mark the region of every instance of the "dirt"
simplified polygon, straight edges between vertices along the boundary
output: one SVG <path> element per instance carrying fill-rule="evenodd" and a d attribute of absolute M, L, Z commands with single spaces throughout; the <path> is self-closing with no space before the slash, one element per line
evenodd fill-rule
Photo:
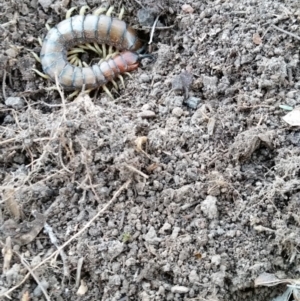
<path fill-rule="evenodd" d="M 124 77 L 126 86 L 116 91 L 110 86 L 115 99 L 111 99 L 101 90 L 69 101 L 67 90 L 63 95 L 50 88 L 53 84 L 37 75 L 31 68 L 42 69 L 30 52 L 40 53 L 38 38 L 46 35 L 45 23 L 53 26 L 62 20 L 70 7 L 88 4 L 92 10 L 100 6 L 99 1 L 5 0 L 0 3 L 0 125 L 0 180 L 1 184 L 0 219 L 1 256 L 0 299 L 23 300 L 143 300 L 234 300 L 269 301 L 285 292 L 286 284 L 273 287 L 254 286 L 254 280 L 264 272 L 274 274 L 279 278 L 299 279 L 300 269 L 299 241 L 300 233 L 300 133 L 298 127 L 291 127 L 281 119 L 287 113 L 280 105 L 296 107 L 300 104 L 299 38 L 300 34 L 300 1 L 217 0 L 211 1 L 126 1 L 125 21 L 137 28 L 149 41 L 153 22 L 159 16 L 150 50 L 155 60 L 144 59 L 139 69 Z M 116 5 L 116 12 L 121 5 L 114 1 L 100 5 Z"/>

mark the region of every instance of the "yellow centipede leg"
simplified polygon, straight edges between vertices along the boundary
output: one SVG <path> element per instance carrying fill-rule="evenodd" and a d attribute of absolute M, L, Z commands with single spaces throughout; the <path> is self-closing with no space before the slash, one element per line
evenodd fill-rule
<path fill-rule="evenodd" d="M 101 7 L 97 9 L 93 12 L 93 15 L 97 15 L 97 16 L 101 14 L 107 10 L 105 9 L 107 8 Z"/>
<path fill-rule="evenodd" d="M 132 79 L 133 79 L 132 75 L 128 72 L 123 73 L 127 75 L 131 78 Z"/>
<path fill-rule="evenodd" d="M 102 87 L 106 94 L 112 99 L 113 99 L 113 97 L 106 85 L 103 85 Z"/>
<path fill-rule="evenodd" d="M 73 48 L 72 50 L 68 51 L 67 55 L 69 55 L 67 56 L 74 54 L 83 53 L 86 51 L 84 49 L 80 48 Z"/>
<path fill-rule="evenodd" d="M 35 59 L 37 62 L 41 63 L 41 61 L 38 55 L 34 52 L 30 51 L 32 55 Z"/>
<path fill-rule="evenodd" d="M 102 50 L 103 58 L 106 58 L 107 55 L 106 52 L 107 54 L 106 49 L 106 44 L 102 44 Z"/>
<path fill-rule="evenodd" d="M 82 6 L 79 12 L 79 15 L 84 15 L 87 10 L 90 9 L 89 6 L 85 5 L 86 6 Z"/>
<path fill-rule="evenodd" d="M 43 73 L 36 69 L 32 68 L 31 70 L 38 74 L 40 76 L 45 79 L 49 79 L 51 78 L 47 75 Z"/>
<path fill-rule="evenodd" d="M 69 9 L 66 14 L 65 18 L 68 19 L 70 18 L 73 11 L 77 9 L 77 7 L 73 7 Z"/>
<path fill-rule="evenodd" d="M 118 17 L 121 21 L 125 13 L 125 9 L 122 5 L 122 7 L 118 16 Z"/>
<path fill-rule="evenodd" d="M 124 79 L 123 79 L 122 75 L 118 75 L 118 77 L 120 80 L 124 89 L 125 89 Z"/>
<path fill-rule="evenodd" d="M 107 16 L 111 16 L 112 13 L 114 9 L 114 6 L 110 6 L 106 13 Z"/>
<path fill-rule="evenodd" d="M 67 99 L 71 99 L 76 96 L 80 93 L 80 90 L 75 90 L 74 92 L 69 95 L 68 95 Z"/>
<path fill-rule="evenodd" d="M 117 91 L 119 89 L 118 84 L 113 80 L 111 80 L 112 83 L 116 89 Z"/>
<path fill-rule="evenodd" d="M 38 41 L 40 45 L 41 47 L 43 43 L 43 42 L 41 38 L 42 37 L 38 37 Z"/>

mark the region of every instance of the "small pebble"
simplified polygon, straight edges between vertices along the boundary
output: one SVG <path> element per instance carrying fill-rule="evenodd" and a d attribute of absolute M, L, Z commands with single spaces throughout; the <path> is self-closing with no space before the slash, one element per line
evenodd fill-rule
<path fill-rule="evenodd" d="M 145 118 L 152 118 L 156 117 L 156 116 L 155 112 L 154 112 L 150 110 L 146 110 L 144 111 L 143 111 L 137 114 L 138 117 Z"/>
<path fill-rule="evenodd" d="M 199 281 L 199 277 L 196 271 L 197 270 L 192 270 L 189 275 L 189 281 L 192 283 L 198 282 Z"/>
<path fill-rule="evenodd" d="M 148 74 L 144 73 L 140 75 L 139 80 L 140 83 L 147 83 L 151 81 L 151 78 Z"/>
<path fill-rule="evenodd" d="M 193 97 L 189 97 L 186 101 L 187 106 L 193 109 L 196 109 L 201 100 L 200 98 L 195 97 L 191 96 Z"/>
<path fill-rule="evenodd" d="M 15 109 L 20 109 L 24 107 L 25 103 L 25 102 L 22 98 L 18 97 L 8 97 L 5 101 L 5 105 L 6 105 Z"/>
<path fill-rule="evenodd" d="M 172 110 L 172 114 L 177 117 L 178 117 L 182 116 L 183 112 L 182 108 L 178 107 L 176 107 Z"/>
<path fill-rule="evenodd" d="M 216 203 L 217 203 L 217 198 L 213 196 L 207 196 L 205 200 L 203 201 L 201 205 L 201 209 L 206 216 L 210 219 L 213 219 L 218 217 L 218 211 Z"/>
<path fill-rule="evenodd" d="M 137 15 L 139 23 L 144 26 L 152 26 L 154 21 L 154 17 L 152 13 L 149 9 L 140 9 L 137 11 Z"/>
<path fill-rule="evenodd" d="M 176 285 L 177 286 L 173 286 L 171 289 L 171 292 L 180 294 L 187 293 L 188 293 L 190 289 L 189 288 L 184 286 L 180 286 Z"/>
<path fill-rule="evenodd" d="M 42 6 L 44 10 L 48 10 L 48 9 L 52 3 L 54 1 L 52 0 L 40 0 L 38 1 L 41 6 Z"/>
<path fill-rule="evenodd" d="M 211 263 L 217 266 L 219 266 L 221 262 L 221 256 L 219 255 L 213 255 L 211 259 Z"/>

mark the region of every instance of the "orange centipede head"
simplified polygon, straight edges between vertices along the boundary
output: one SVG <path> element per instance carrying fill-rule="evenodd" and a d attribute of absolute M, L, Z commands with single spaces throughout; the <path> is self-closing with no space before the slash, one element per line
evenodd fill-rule
<path fill-rule="evenodd" d="M 126 62 L 127 66 L 127 70 L 125 71 L 132 71 L 137 69 L 138 68 L 140 59 L 138 54 L 134 52 L 129 51 L 125 51 L 121 53 L 122 59 Z"/>

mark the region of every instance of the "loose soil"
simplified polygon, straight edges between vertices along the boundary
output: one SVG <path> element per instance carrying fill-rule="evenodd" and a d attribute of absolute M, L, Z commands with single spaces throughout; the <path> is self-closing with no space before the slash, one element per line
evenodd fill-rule
<path fill-rule="evenodd" d="M 46 35 L 45 23 L 53 26 L 61 21 L 70 7 L 88 4 L 90 8 L 114 4 L 118 12 L 121 2 L 49 0 L 5 0 L 0 2 L 0 80 L 2 88 L 0 95 L 0 181 L 1 185 L 0 220 L 1 256 L 0 298 L 16 300 L 117 300 L 248 300 L 254 301 L 271 300 L 285 291 L 286 285 L 271 287 L 254 287 L 254 280 L 265 271 L 281 278 L 298 279 L 300 271 L 299 239 L 300 235 L 300 133 L 297 127 L 291 128 L 281 118 L 287 113 L 280 105 L 295 107 L 300 105 L 300 70 L 299 65 L 300 1 L 259 0 L 169 1 L 126 0 L 126 21 L 141 31 L 149 41 L 152 23 L 159 16 L 151 47 L 155 60 L 144 59 L 138 70 L 125 77 L 125 87 L 117 91 L 110 87 L 115 99 L 111 99 L 101 90 L 71 100 L 50 88 L 53 84 L 37 75 L 31 68 L 42 69 L 30 52 L 40 53 L 38 38 Z M 194 12 L 189 12 L 184 4 L 189 4 Z M 87 53 L 83 59 L 91 59 Z"/>

